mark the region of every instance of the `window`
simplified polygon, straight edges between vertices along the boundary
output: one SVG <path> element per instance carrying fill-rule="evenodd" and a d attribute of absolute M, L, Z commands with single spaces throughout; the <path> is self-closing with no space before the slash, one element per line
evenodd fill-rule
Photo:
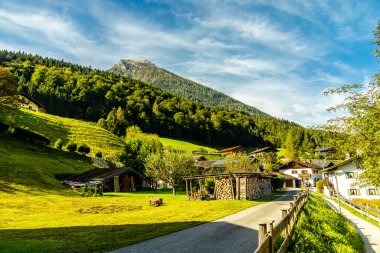
<path fill-rule="evenodd" d="M 308 171 L 307 170 L 303 170 L 302 169 L 301 174 L 308 174 Z"/>
<path fill-rule="evenodd" d="M 372 188 L 373 189 L 367 189 L 367 195 L 370 196 L 377 195 L 377 193 L 376 189 Z"/>
<path fill-rule="evenodd" d="M 293 170 L 292 169 L 291 174 L 297 174 L 297 170 Z"/>
<path fill-rule="evenodd" d="M 346 178 L 355 178 L 355 176 L 354 172 L 347 172 L 346 174 Z"/>
<path fill-rule="evenodd" d="M 349 189 L 348 191 L 348 195 L 351 196 L 359 196 L 360 194 L 360 189 Z"/>

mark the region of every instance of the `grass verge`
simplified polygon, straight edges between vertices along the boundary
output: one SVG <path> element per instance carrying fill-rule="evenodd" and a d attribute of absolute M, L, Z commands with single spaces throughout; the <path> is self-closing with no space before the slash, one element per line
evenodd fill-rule
<path fill-rule="evenodd" d="M 323 199 L 314 194 L 309 194 L 309 198 L 296 226 L 294 234 L 292 239 L 292 243 L 290 252 L 334 252 L 338 253 L 343 252 L 363 252 L 363 243 L 359 234 L 351 224 L 347 220 L 344 216 L 335 212 Z"/>
<path fill-rule="evenodd" d="M 183 140 L 179 140 L 167 138 L 159 137 L 160 141 L 164 146 L 168 148 L 169 147 L 173 149 L 179 150 L 190 151 L 194 151 L 202 149 L 207 150 L 207 152 L 213 152 L 217 151 L 216 149 L 206 146 L 197 142 L 188 141 Z"/>

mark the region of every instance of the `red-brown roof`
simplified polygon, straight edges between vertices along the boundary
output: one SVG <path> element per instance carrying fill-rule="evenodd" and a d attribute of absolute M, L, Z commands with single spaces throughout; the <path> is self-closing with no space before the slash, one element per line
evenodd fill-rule
<path fill-rule="evenodd" d="M 305 162 L 295 160 L 291 160 L 293 161 L 290 161 L 283 165 L 279 167 L 279 171 L 281 169 L 283 169 L 287 167 L 291 168 L 291 164 L 294 163 L 298 164 L 307 168 L 320 169 L 322 168 L 317 165 Z"/>
<path fill-rule="evenodd" d="M 220 153 L 233 152 L 238 149 L 245 150 L 246 150 L 246 148 L 242 146 L 238 145 L 240 146 L 236 146 L 220 150 L 214 153 Z"/>

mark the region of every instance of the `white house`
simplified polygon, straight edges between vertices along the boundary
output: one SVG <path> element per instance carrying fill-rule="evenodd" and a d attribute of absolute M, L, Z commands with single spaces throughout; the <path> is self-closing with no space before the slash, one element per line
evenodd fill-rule
<path fill-rule="evenodd" d="M 18 97 L 19 107 L 23 108 L 37 112 L 45 112 L 44 106 L 37 101 L 35 100 L 31 97 L 27 95 L 23 94 L 24 95 L 18 95 Z"/>
<path fill-rule="evenodd" d="M 304 162 L 292 160 L 287 163 L 279 167 L 279 172 L 282 173 L 292 176 L 298 179 L 302 182 L 302 184 L 310 186 L 315 186 L 316 182 L 320 180 L 322 180 L 322 176 L 321 172 L 322 168 L 315 164 Z"/>
<path fill-rule="evenodd" d="M 336 192 L 339 191 L 340 195 L 347 199 L 359 198 L 366 199 L 380 199 L 380 188 L 371 187 L 361 187 L 354 184 L 358 182 L 357 177 L 362 173 L 357 167 L 355 163 L 355 158 L 352 158 L 330 167 L 323 170 L 323 175 L 325 180 L 326 186 L 324 186 L 324 193 L 326 196 L 330 196 L 331 192 L 334 191 Z"/>

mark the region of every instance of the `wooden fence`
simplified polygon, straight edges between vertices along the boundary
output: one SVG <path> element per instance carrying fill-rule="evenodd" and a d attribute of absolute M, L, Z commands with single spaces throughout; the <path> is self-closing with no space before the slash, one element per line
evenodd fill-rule
<path fill-rule="evenodd" d="M 281 246 L 279 248 L 276 252 L 281 253 L 287 252 L 287 248 L 289 247 L 294 230 L 300 214 L 303 209 L 308 197 L 308 188 L 306 191 L 302 192 L 297 195 L 294 195 L 294 201 L 288 204 L 290 205 L 289 209 L 282 209 L 282 218 L 280 222 L 275 226 L 273 220 L 269 225 L 269 232 L 266 224 L 259 224 L 259 245 L 255 252 L 256 253 L 271 253 L 275 252 L 274 245 L 277 240 L 282 240 Z"/>

